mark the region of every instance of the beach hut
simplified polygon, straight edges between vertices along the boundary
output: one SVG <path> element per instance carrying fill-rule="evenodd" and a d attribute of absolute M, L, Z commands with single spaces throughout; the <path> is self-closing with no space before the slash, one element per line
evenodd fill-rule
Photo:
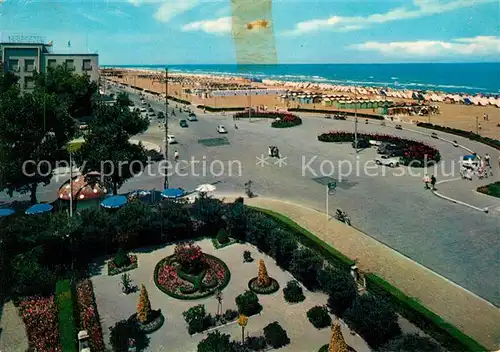
<path fill-rule="evenodd" d="M 322 105 L 325 106 L 332 106 L 332 100 L 329 98 L 325 98 L 324 100 L 323 98 Z"/>

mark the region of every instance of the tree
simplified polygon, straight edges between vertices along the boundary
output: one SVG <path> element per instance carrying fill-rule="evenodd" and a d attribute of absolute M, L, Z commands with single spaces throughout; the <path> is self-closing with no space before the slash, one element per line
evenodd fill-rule
<path fill-rule="evenodd" d="M 117 104 L 122 107 L 127 107 L 127 108 L 133 104 L 131 100 L 130 99 L 128 94 L 124 92 L 121 92 L 117 95 L 116 100 L 116 104 Z"/>
<path fill-rule="evenodd" d="M 31 203 L 37 203 L 36 193 L 39 183 L 46 185 L 50 183 L 55 163 L 60 155 L 60 151 L 75 134 L 76 126 L 74 121 L 69 114 L 67 105 L 59 100 L 55 94 L 50 94 L 35 89 L 34 93 L 17 94 L 12 90 L 2 93 L 0 108 L 0 191 L 5 189 L 10 196 L 15 192 L 31 194 Z"/>
<path fill-rule="evenodd" d="M 266 267 L 264 262 L 261 258 L 259 261 L 259 267 L 257 280 L 257 284 L 261 287 L 266 287 L 270 285 L 271 281 L 268 275 Z"/>
<path fill-rule="evenodd" d="M 401 329 L 398 323 L 398 318 L 392 306 L 383 299 L 377 296 L 369 294 L 365 294 L 356 298 L 350 308 L 346 310 L 343 316 L 344 321 L 348 324 L 350 328 L 357 332 L 372 348 L 377 348 L 386 343 L 393 338 L 401 334 Z"/>
<path fill-rule="evenodd" d="M 19 77 L 14 74 L 14 73 L 6 71 L 4 71 L 1 62 L 0 64 L 0 94 L 4 94 L 2 93 L 9 91 L 13 91 L 15 95 L 16 94 L 20 91 L 19 90 L 16 85 L 19 81 Z M 0 99 L 0 103 L 1 105 L 1 101 Z"/>
<path fill-rule="evenodd" d="M 147 234 L 151 233 L 152 223 L 154 216 L 151 207 L 143 202 L 134 202 L 126 204 L 115 213 L 114 222 L 116 234 L 115 242 L 124 248 L 129 248 L 141 244 L 141 241 L 150 243 L 146 239 Z"/>
<path fill-rule="evenodd" d="M 196 200 L 191 208 L 191 212 L 194 218 L 202 223 L 205 230 L 209 236 L 215 235 L 221 226 L 224 208 L 221 200 L 209 197 L 206 194 L 202 193 Z"/>
<path fill-rule="evenodd" d="M 109 105 L 98 103 L 94 109 L 95 119 L 89 123 L 89 133 L 84 136 L 85 141 L 75 155 L 75 160 L 84 173 L 99 171 L 105 183 L 112 185 L 113 193 L 117 194 L 119 189 L 126 181 L 142 171 L 147 159 L 145 148 L 141 145 L 134 145 L 129 142 L 130 137 L 146 130 L 149 124 L 147 118 L 142 117 L 136 112 L 129 111 L 128 107 L 123 107 L 117 104 Z"/>
<path fill-rule="evenodd" d="M 302 282 L 306 288 L 311 289 L 316 289 L 318 285 L 316 274 L 323 266 L 323 259 L 320 257 L 313 251 L 307 248 L 302 249 L 298 249 L 294 251 L 293 256 L 290 267 L 290 270 L 294 276 Z"/>
<path fill-rule="evenodd" d="M 137 306 L 137 319 L 140 323 L 144 323 L 143 324 L 148 322 L 151 316 L 152 311 L 151 306 L 146 288 L 145 288 L 144 284 L 141 284 L 141 287 L 139 300 Z"/>
<path fill-rule="evenodd" d="M 131 340 L 133 340 L 138 351 L 142 351 L 147 347 L 149 343 L 149 339 L 145 333 L 139 327 L 135 321 L 131 320 L 123 320 L 118 322 L 112 327 L 110 327 L 110 336 L 109 340 L 114 352 L 129 352 L 129 344 Z"/>
<path fill-rule="evenodd" d="M 331 338 L 329 343 L 328 352 L 348 352 L 348 346 L 345 341 L 342 334 L 340 324 L 336 321 L 332 326 Z"/>
<path fill-rule="evenodd" d="M 55 94 L 59 102 L 66 104 L 70 115 L 75 118 L 90 116 L 92 113 L 93 98 L 96 94 L 98 89 L 97 83 L 90 80 L 90 77 L 86 74 L 77 74 L 70 68 L 65 65 L 61 65 L 54 68 L 50 68 L 44 73 L 34 73 L 35 86 L 35 90 L 39 90 L 51 94 Z"/>
<path fill-rule="evenodd" d="M 332 313 L 340 317 L 346 309 L 349 308 L 356 297 L 357 293 L 355 284 L 352 277 L 348 273 L 331 268 L 326 268 L 318 272 L 317 278 L 322 291 L 329 295 L 328 301 L 328 305 Z"/>
<path fill-rule="evenodd" d="M 245 231 L 247 227 L 247 213 L 244 204 L 240 203 L 233 203 L 229 204 L 225 207 L 224 217 L 226 221 L 228 230 L 231 237 L 240 240 L 245 240 Z"/>
<path fill-rule="evenodd" d="M 173 241 L 191 238 L 193 230 L 193 223 L 189 211 L 181 201 L 166 199 L 161 202 L 161 215 L 162 227 L 168 241 Z"/>
<path fill-rule="evenodd" d="M 405 334 L 391 340 L 386 344 L 379 349 L 380 352 L 390 352 L 394 351 L 403 352 L 442 352 L 443 350 L 439 345 L 428 337 L 420 336 L 417 334 Z"/>

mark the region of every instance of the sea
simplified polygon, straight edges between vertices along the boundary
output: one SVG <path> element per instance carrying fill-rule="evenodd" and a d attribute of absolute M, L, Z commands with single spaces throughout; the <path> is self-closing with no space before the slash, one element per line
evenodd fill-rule
<path fill-rule="evenodd" d="M 159 65 L 105 65 L 101 67 L 137 68 L 135 69 L 163 70 L 167 66 L 170 72 L 201 74 L 210 74 L 224 76 L 240 76 L 258 81 L 265 79 L 300 82 L 307 82 L 326 83 L 340 85 L 365 86 L 387 88 L 470 94 L 500 95 L 500 62 L 496 63 L 418 63 L 396 64 L 288 64 L 266 65 Z"/>

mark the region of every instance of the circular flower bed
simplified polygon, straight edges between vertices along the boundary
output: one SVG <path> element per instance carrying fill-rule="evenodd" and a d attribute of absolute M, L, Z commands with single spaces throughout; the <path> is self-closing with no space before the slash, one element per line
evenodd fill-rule
<path fill-rule="evenodd" d="M 146 323 L 142 323 L 138 321 L 137 317 L 137 313 L 135 313 L 129 317 L 129 321 L 131 321 L 136 324 L 139 329 L 143 332 L 147 334 L 150 334 L 163 326 L 165 319 L 165 318 L 161 312 L 161 310 L 151 311 L 151 319 Z"/>
<path fill-rule="evenodd" d="M 259 294 L 272 294 L 278 291 L 280 287 L 278 282 L 273 278 L 269 278 L 270 282 L 268 286 L 262 286 L 258 284 L 258 278 L 256 277 L 251 279 L 248 283 L 248 288 L 252 291 Z"/>
<path fill-rule="evenodd" d="M 402 158 L 402 164 L 406 165 L 410 165 L 414 167 L 421 167 L 425 166 L 425 163 L 439 162 L 441 158 L 439 151 L 435 148 L 421 142 L 401 138 L 390 135 L 380 134 L 368 134 L 358 133 L 358 139 L 372 140 L 390 143 L 402 146 L 405 152 Z M 339 143 L 346 142 L 354 142 L 354 133 L 341 131 L 329 131 L 331 132 L 324 133 L 318 136 L 318 140 L 322 142 L 335 142 Z"/>
<path fill-rule="evenodd" d="M 175 255 L 170 256 L 163 259 L 156 265 L 154 273 L 154 279 L 155 283 L 160 290 L 170 296 L 179 299 L 186 300 L 197 299 L 207 297 L 226 287 L 230 279 L 230 272 L 227 266 L 223 261 L 216 257 L 203 253 L 200 259 L 200 263 L 198 267 L 187 272 L 183 268 Z"/>
<path fill-rule="evenodd" d="M 295 126 L 300 125 L 302 124 L 302 120 L 298 116 L 291 114 L 283 114 L 283 116 L 277 119 L 271 123 L 271 126 L 275 128 L 286 128 Z"/>

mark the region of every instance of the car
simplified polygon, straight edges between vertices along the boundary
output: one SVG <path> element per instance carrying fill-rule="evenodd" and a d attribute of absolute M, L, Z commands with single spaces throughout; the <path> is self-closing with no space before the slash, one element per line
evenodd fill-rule
<path fill-rule="evenodd" d="M 152 119 L 155 117 L 156 117 L 156 115 L 154 111 L 150 112 L 149 111 L 148 116 L 151 120 Z"/>
<path fill-rule="evenodd" d="M 190 121 L 197 121 L 197 118 L 196 114 L 192 113 L 189 114 L 187 119 Z"/>
<path fill-rule="evenodd" d="M 366 140 L 362 139 L 358 139 L 357 142 L 357 149 L 363 149 L 368 148 L 370 147 L 370 143 Z M 352 143 L 352 147 L 355 148 L 356 148 L 356 143 L 354 140 Z"/>
<path fill-rule="evenodd" d="M 145 100 L 141 99 L 141 103 L 142 105 L 146 105 L 147 104 Z"/>
<path fill-rule="evenodd" d="M 438 137 L 437 133 L 433 132 L 432 134 L 431 132 L 431 137 L 433 138 L 438 139 Z"/>
<path fill-rule="evenodd" d="M 163 111 L 158 111 L 157 115 L 158 119 L 164 119 L 165 117 L 165 115 Z"/>
<path fill-rule="evenodd" d="M 398 157 L 391 157 L 387 155 L 382 155 L 380 156 L 375 158 L 375 160 L 376 164 L 381 165 L 383 165 L 393 167 L 398 167 L 400 164 L 400 158 Z"/>
<path fill-rule="evenodd" d="M 385 154 L 388 150 L 392 149 L 396 149 L 398 146 L 395 144 L 384 142 L 385 143 L 381 143 L 377 149 L 377 153 L 381 154 Z"/>
<path fill-rule="evenodd" d="M 150 112 L 154 112 L 154 109 L 150 107 L 149 107 L 148 111 Z"/>
<path fill-rule="evenodd" d="M 218 125 L 217 127 L 217 131 L 219 134 L 223 134 L 227 133 L 227 131 L 223 125 Z"/>
<path fill-rule="evenodd" d="M 395 126 L 395 129 L 402 130 L 402 126 L 399 124 Z"/>
<path fill-rule="evenodd" d="M 147 161 L 154 162 L 160 161 L 164 159 L 164 155 L 154 149 L 151 149 L 146 151 L 146 156 L 150 159 Z"/>
<path fill-rule="evenodd" d="M 146 108 L 141 108 L 140 111 L 140 113 L 144 114 L 148 113 L 147 112 Z"/>
<path fill-rule="evenodd" d="M 184 119 L 180 120 L 179 123 L 180 127 L 185 128 L 189 127 L 188 126 L 188 124 L 186 120 Z"/>
<path fill-rule="evenodd" d="M 168 134 L 167 139 L 168 144 L 173 144 L 177 143 L 177 142 L 174 135 L 169 135 Z"/>

